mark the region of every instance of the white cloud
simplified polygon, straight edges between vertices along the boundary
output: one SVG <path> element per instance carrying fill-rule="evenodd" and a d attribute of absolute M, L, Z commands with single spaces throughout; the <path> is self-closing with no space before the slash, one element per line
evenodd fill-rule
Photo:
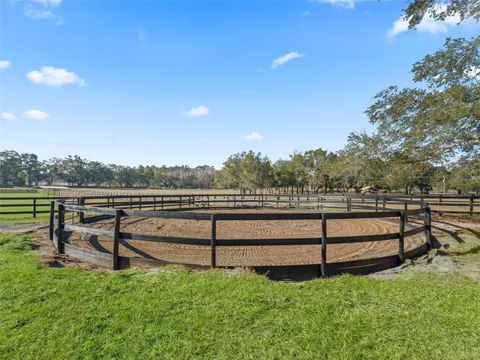
<path fill-rule="evenodd" d="M 45 6 L 51 6 L 55 7 L 61 4 L 62 2 L 62 0 L 31 0 L 34 2 L 39 3 Z"/>
<path fill-rule="evenodd" d="M 428 12 L 417 26 L 416 28 L 418 31 L 427 32 L 433 34 L 443 32 L 447 32 L 449 27 L 456 26 L 460 22 L 460 18 L 458 15 L 454 15 L 446 17 L 445 20 L 441 21 L 436 20 L 432 17 L 432 13 Z M 389 39 L 393 38 L 401 33 L 409 30 L 409 24 L 408 19 L 401 17 L 395 21 L 391 29 L 386 34 Z M 441 11 L 444 6 L 440 5 L 436 5 L 435 11 Z"/>
<path fill-rule="evenodd" d="M 61 1 L 53 0 L 37 0 L 45 6 L 42 8 L 35 7 L 29 4 L 24 8 L 24 15 L 33 20 L 54 20 L 59 27 L 64 24 L 63 18 L 60 16 L 58 16 L 50 10 L 46 9 L 49 5 L 54 6 L 58 6 Z"/>
<path fill-rule="evenodd" d="M 5 69 L 11 66 L 11 62 L 8 60 L 0 60 L 0 69 Z"/>
<path fill-rule="evenodd" d="M 355 7 L 355 0 L 324 0 L 319 2 L 325 2 L 334 5 L 349 9 L 354 9 Z"/>
<path fill-rule="evenodd" d="M 12 121 L 16 118 L 14 114 L 7 112 L 2 112 L 0 118 L 1 116 L 1 119 L 8 121 Z"/>
<path fill-rule="evenodd" d="M 263 139 L 263 136 L 259 133 L 255 131 L 254 131 L 249 134 L 245 136 L 245 139 L 249 141 L 257 141 Z"/>
<path fill-rule="evenodd" d="M 210 113 L 209 109 L 206 106 L 202 105 L 199 106 L 195 107 L 185 112 L 186 115 L 191 117 L 195 117 L 204 116 Z"/>
<path fill-rule="evenodd" d="M 30 109 L 32 110 L 28 110 L 22 114 L 23 117 L 27 119 L 38 120 L 43 120 L 47 119 L 50 115 L 47 113 L 40 110 Z"/>
<path fill-rule="evenodd" d="M 86 82 L 82 79 L 76 74 L 65 69 L 52 67 L 53 66 L 42 67 L 40 70 L 35 70 L 30 72 L 25 75 L 31 81 L 36 84 L 42 84 L 54 87 L 58 87 L 69 84 L 77 84 L 82 87 L 86 86 Z"/>
<path fill-rule="evenodd" d="M 294 51 L 279 57 L 274 60 L 271 66 L 274 69 L 286 63 L 287 62 L 295 59 L 304 57 L 304 54 L 299 53 L 296 51 Z"/>
<path fill-rule="evenodd" d="M 56 15 L 51 12 L 51 11 L 43 9 L 37 9 L 30 6 L 25 7 L 25 15 L 31 19 L 34 20 L 56 19 Z"/>

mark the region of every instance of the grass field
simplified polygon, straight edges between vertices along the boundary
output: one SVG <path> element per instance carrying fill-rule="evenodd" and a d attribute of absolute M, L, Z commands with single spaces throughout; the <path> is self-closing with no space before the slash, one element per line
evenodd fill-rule
<path fill-rule="evenodd" d="M 0 204 L 28 204 L 27 206 L 9 207 L 0 207 L 0 212 L 16 211 L 20 212 L 25 211 L 31 212 L 28 214 L 22 214 L 0 215 L 0 224 L 28 223 L 37 222 L 43 222 L 48 221 L 49 215 L 48 213 L 39 213 L 36 218 L 33 217 L 32 213 L 33 201 L 27 198 L 37 198 L 37 205 L 50 205 L 50 200 L 43 199 L 49 196 L 47 192 L 29 193 L 0 193 L 0 197 L 5 199 L 0 200 Z M 49 206 L 41 206 L 37 207 L 37 211 L 49 211 Z M 25 200 L 10 200 L 7 198 L 25 198 Z"/>
<path fill-rule="evenodd" d="M 227 275 L 220 271 L 190 272 L 184 270 L 160 271 L 133 270 L 117 272 L 98 272 L 69 268 L 51 268 L 41 265 L 30 247 L 30 234 L 0 234 L 0 358 L 11 359 L 140 359 L 158 358 L 173 359 L 195 358 L 239 359 L 477 359 L 480 353 L 480 287 L 478 282 L 458 275 L 436 276 L 426 274 L 388 280 L 377 280 L 365 277 L 344 276 L 301 283 L 274 282 L 253 274 Z"/>

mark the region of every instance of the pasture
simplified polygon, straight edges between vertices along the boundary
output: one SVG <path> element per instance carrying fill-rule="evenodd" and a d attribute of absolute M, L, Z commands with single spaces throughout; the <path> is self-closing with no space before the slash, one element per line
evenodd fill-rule
<path fill-rule="evenodd" d="M 50 200 L 47 199 L 52 194 L 46 191 L 40 191 L 36 193 L 28 193 L 4 192 L 0 193 L 0 206 L 1 212 L 25 212 L 20 214 L 0 214 L 0 224 L 13 224 L 37 222 L 43 222 L 48 221 L 49 213 L 48 215 Z M 32 200 L 35 197 L 35 204 L 37 207 L 38 212 L 34 218 L 33 216 L 33 210 L 34 204 Z"/>
<path fill-rule="evenodd" d="M 229 274 L 219 271 L 194 272 L 176 268 L 162 271 L 132 270 L 117 272 L 86 271 L 75 268 L 54 268 L 41 263 L 31 249 L 31 236 L 26 234 L 1 234 L 0 239 L 0 316 L 2 323 L 0 330 L 0 358 L 46 359 L 123 358 L 201 358 L 234 359 L 257 358 L 270 359 L 325 358 L 348 359 L 408 358 L 423 359 L 474 359 L 480 351 L 479 329 L 480 325 L 480 288 L 477 281 L 458 275 L 421 274 L 387 281 L 355 276 L 344 276 L 301 283 L 273 282 L 261 276 L 244 272 Z"/>
<path fill-rule="evenodd" d="M 478 237 L 474 236 L 448 249 L 444 256 L 460 266 L 453 271 L 442 264 L 410 266 L 392 278 L 343 275 L 304 282 L 277 282 L 243 269 L 218 269 L 198 271 L 175 265 L 168 265 L 158 269 L 132 269 L 117 271 L 87 266 L 56 254 L 47 234 L 45 230 L 32 234 L 0 233 L 0 316 L 2 323 L 0 330 L 0 358 L 46 359 L 123 358 L 200 358 L 233 359 L 258 358 L 273 359 L 322 358 L 345 359 L 411 358 L 420 359 L 473 359 L 480 351 L 480 339 L 477 330 L 480 326 L 479 276 L 465 276 L 466 263 L 474 272 L 478 272 Z M 129 210 L 131 203 L 122 204 L 116 199 L 115 205 Z M 433 228 L 435 237 L 441 238 L 435 222 Z M 454 233 L 447 241 L 455 241 Z"/>

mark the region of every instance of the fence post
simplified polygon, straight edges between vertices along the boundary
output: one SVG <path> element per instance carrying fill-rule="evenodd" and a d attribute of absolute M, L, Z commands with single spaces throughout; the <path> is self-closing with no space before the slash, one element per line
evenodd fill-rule
<path fill-rule="evenodd" d="M 85 212 L 83 211 L 82 210 L 79 214 L 79 222 L 82 224 L 86 223 L 85 222 Z M 85 197 L 81 197 L 80 200 L 80 205 L 83 206 L 85 205 Z"/>
<path fill-rule="evenodd" d="M 37 209 L 36 202 L 37 199 L 35 198 L 33 198 L 33 218 L 36 218 Z"/>
<path fill-rule="evenodd" d="M 49 228 L 49 239 L 52 240 L 53 240 L 54 230 L 54 223 L 55 205 L 55 201 L 51 201 L 50 205 L 50 209 Z"/>
<path fill-rule="evenodd" d="M 470 211 L 470 216 L 473 216 L 474 210 L 474 197 L 473 194 L 470 198 L 470 206 L 469 213 Z"/>
<path fill-rule="evenodd" d="M 211 217 L 211 268 L 215 268 L 216 266 L 216 221 L 215 214 L 212 214 Z"/>
<path fill-rule="evenodd" d="M 425 210 L 424 217 L 424 229 L 425 239 L 427 244 L 427 248 L 429 251 L 432 247 L 431 238 L 431 211 L 430 207 L 425 207 L 424 210 Z"/>
<path fill-rule="evenodd" d="M 408 204 L 405 200 L 404 205 L 405 219 L 405 223 L 408 223 L 408 212 L 407 214 L 408 208 Z"/>
<path fill-rule="evenodd" d="M 400 218 L 399 237 L 399 255 L 398 255 L 400 263 L 404 263 L 404 252 L 405 246 L 404 242 L 405 238 L 404 239 L 405 227 L 405 212 L 401 210 L 400 214 Z"/>
<path fill-rule="evenodd" d="M 378 196 L 376 196 L 375 199 L 375 212 L 378 212 Z"/>
<path fill-rule="evenodd" d="M 382 203 L 383 209 L 385 212 L 386 204 L 386 199 L 384 196 L 383 201 L 383 205 Z"/>
<path fill-rule="evenodd" d="M 321 276 L 324 277 L 327 275 L 326 267 L 326 263 L 327 259 L 326 260 L 327 244 L 327 219 L 325 213 L 321 213 L 322 231 L 321 252 Z"/>
<path fill-rule="evenodd" d="M 64 204 L 62 203 L 58 203 L 58 215 L 57 222 L 58 220 L 57 227 L 57 232 L 58 230 L 57 239 L 57 252 L 60 254 L 64 254 L 63 234 L 64 232 L 64 219 L 65 211 Z"/>
<path fill-rule="evenodd" d="M 119 268 L 119 244 L 120 236 L 121 214 L 121 210 L 116 210 L 115 215 L 114 235 L 113 242 L 113 248 L 112 252 L 113 258 L 113 270 L 118 270 Z"/>

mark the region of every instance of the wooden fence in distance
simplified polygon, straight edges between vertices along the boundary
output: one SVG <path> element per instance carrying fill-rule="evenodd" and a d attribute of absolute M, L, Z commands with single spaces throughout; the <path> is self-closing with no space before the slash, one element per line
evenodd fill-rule
<path fill-rule="evenodd" d="M 332 194 L 328 195 L 310 194 L 288 194 L 284 195 L 260 194 L 215 194 L 151 195 L 142 195 L 87 196 L 66 198 L 48 197 L 0 197 L 0 215 L 31 214 L 34 219 L 39 214 L 49 213 L 50 200 L 63 200 L 67 203 L 103 207 L 114 207 L 122 209 L 159 210 L 179 207 L 184 208 L 192 207 L 245 206 L 305 208 L 333 211 L 344 211 L 348 212 L 366 210 L 382 211 L 387 210 L 405 210 L 429 205 L 433 213 L 456 214 L 468 214 L 472 216 L 480 213 L 480 195 L 421 195 L 417 196 L 409 195 L 373 195 L 357 194 L 344 195 Z"/>

